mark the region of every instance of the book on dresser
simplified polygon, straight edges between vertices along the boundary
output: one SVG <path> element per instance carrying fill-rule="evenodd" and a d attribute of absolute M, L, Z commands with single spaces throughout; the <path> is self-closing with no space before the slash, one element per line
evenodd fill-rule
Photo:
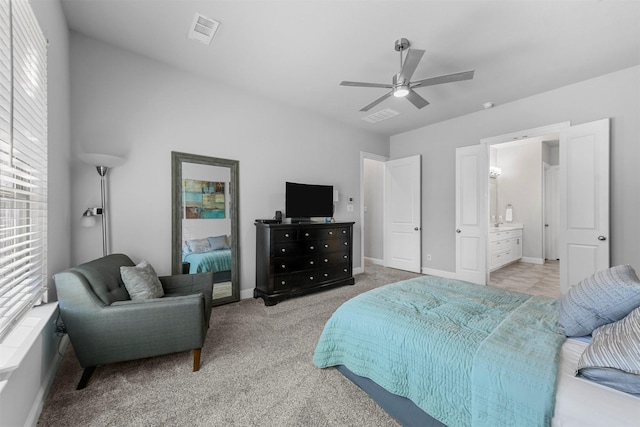
<path fill-rule="evenodd" d="M 265 305 L 273 305 L 286 298 L 337 286 L 354 284 L 352 269 L 353 222 L 319 223 L 267 223 L 257 220 L 255 224 L 256 228 L 256 286 L 254 290 L 254 298 L 263 298 Z"/>

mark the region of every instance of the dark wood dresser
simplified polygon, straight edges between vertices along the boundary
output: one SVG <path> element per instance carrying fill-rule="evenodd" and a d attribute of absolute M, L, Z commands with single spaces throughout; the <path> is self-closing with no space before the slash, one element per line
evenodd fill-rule
<path fill-rule="evenodd" d="M 254 298 L 262 297 L 265 305 L 269 306 L 289 297 L 341 285 L 354 285 L 352 270 L 353 222 L 333 223 L 302 223 L 298 224 L 264 223 L 256 220 L 256 286 L 254 290 Z"/>

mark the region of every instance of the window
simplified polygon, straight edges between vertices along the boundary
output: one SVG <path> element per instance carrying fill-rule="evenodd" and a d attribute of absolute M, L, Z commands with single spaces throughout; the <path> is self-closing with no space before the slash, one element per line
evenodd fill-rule
<path fill-rule="evenodd" d="M 0 0 L 0 339 L 25 312 L 42 299 L 47 283 L 47 81 L 46 42 L 31 8 L 27 0 Z"/>

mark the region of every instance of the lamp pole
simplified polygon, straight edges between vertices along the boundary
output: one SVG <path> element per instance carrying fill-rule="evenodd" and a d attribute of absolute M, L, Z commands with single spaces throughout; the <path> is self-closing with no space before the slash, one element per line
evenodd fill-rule
<path fill-rule="evenodd" d="M 107 257 L 108 251 L 108 235 L 107 230 L 108 226 L 107 222 L 108 220 L 107 216 L 106 199 L 106 175 L 108 171 L 108 167 L 102 166 L 97 166 L 96 168 L 101 178 L 101 193 L 102 215 L 102 229 L 103 251 L 103 256 Z"/>

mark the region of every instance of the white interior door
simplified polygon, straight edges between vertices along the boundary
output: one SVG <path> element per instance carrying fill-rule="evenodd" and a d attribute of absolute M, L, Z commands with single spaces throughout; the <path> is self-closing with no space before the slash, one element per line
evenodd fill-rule
<path fill-rule="evenodd" d="M 483 285 L 486 285 L 487 261 L 486 257 L 488 217 L 488 209 L 487 205 L 489 172 L 487 146 L 481 143 L 480 145 L 456 148 L 456 276 L 459 280 L 463 280 Z"/>
<path fill-rule="evenodd" d="M 420 273 L 421 268 L 421 155 L 414 156 L 385 162 L 384 233 L 384 266 Z"/>
<path fill-rule="evenodd" d="M 560 287 L 563 294 L 583 279 L 598 271 L 609 268 L 609 118 L 568 128 L 560 132 L 560 169 L 559 176 L 560 202 L 562 206 L 560 211 Z"/>
<path fill-rule="evenodd" d="M 545 169 L 545 259 L 554 260 L 559 259 L 558 242 L 558 235 L 560 218 L 559 211 L 559 194 L 558 183 L 559 165 L 554 165 Z"/>

